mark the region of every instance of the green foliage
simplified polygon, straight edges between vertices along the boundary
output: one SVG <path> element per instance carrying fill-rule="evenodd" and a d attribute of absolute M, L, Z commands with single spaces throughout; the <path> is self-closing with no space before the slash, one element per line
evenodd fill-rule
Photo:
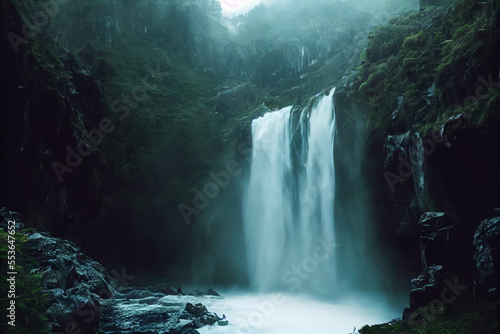
<path fill-rule="evenodd" d="M 488 120 L 496 116 L 498 92 L 491 92 L 485 99 L 480 100 L 475 111 L 471 112 L 472 108 L 465 106 L 462 111 L 453 106 L 462 105 L 466 97 L 473 97 L 480 77 L 484 78 L 491 74 L 496 78 L 499 62 L 498 58 L 499 38 L 498 20 L 500 9 L 500 3 L 491 1 L 461 1 L 456 4 L 454 10 L 447 10 L 447 7 L 424 7 L 424 11 L 411 13 L 390 20 L 388 24 L 379 27 L 370 34 L 370 42 L 362 57 L 362 64 L 358 69 L 358 76 L 354 83 L 358 90 L 358 98 L 373 109 L 369 115 L 369 126 L 377 130 L 395 132 L 403 132 L 412 127 L 416 131 L 426 134 L 434 129 L 439 127 L 452 115 L 466 112 L 470 114 L 472 124 L 480 126 L 487 124 Z M 390 121 L 389 117 L 395 109 L 397 97 L 404 96 L 402 107 L 395 120 Z M 429 93 L 432 87 L 433 94 Z"/>
<path fill-rule="evenodd" d="M 390 324 L 385 324 L 370 326 L 367 325 L 359 330 L 359 334 L 481 334 L 498 333 L 499 325 L 494 316 L 496 311 L 497 303 L 482 302 L 474 305 L 450 305 L 445 309 L 443 314 L 434 316 L 430 308 L 427 313 L 433 315 L 429 319 L 418 324 L 413 325 L 406 321 L 400 321 Z"/>
<path fill-rule="evenodd" d="M 140 258 L 147 258 L 151 261 L 172 263 L 180 259 L 190 232 L 178 208 L 180 204 L 193 206 L 194 188 L 202 190 L 211 171 L 222 171 L 229 158 L 221 158 L 228 146 L 223 140 L 241 121 L 241 113 L 254 109 L 259 91 L 253 87 L 218 76 L 213 71 L 194 67 L 188 59 L 172 57 L 170 52 L 149 39 L 135 39 L 128 34 L 128 43 L 117 42 L 112 44 L 98 40 L 86 40 L 75 53 L 78 60 L 92 71 L 103 84 L 106 113 L 100 116 L 111 119 L 115 127 L 113 132 L 105 135 L 99 150 L 101 161 L 99 173 L 103 191 L 101 209 L 95 224 L 94 232 L 103 248 L 118 253 L 115 258 L 124 261 L 145 263 Z M 124 105 L 123 96 L 128 96 L 134 103 L 127 118 L 121 119 L 112 110 L 113 102 L 119 100 L 118 106 Z M 144 89 L 144 99 L 133 101 L 133 93 Z M 153 254 L 149 251 L 152 242 L 161 244 Z M 193 215 L 190 222 L 195 222 L 199 215 Z M 259 105 L 266 99 L 258 97 Z M 127 245 L 123 251 L 116 250 Z M 119 234 L 114 230 L 119 226 Z"/>
<path fill-rule="evenodd" d="M 15 331 L 10 331 L 13 333 L 27 334 L 36 333 L 49 333 L 48 320 L 44 315 L 44 313 L 48 307 L 48 294 L 42 290 L 42 278 L 40 274 L 34 272 L 38 266 L 36 259 L 29 257 L 26 253 L 26 246 L 27 236 L 22 233 L 16 232 L 14 236 L 15 238 L 15 272 L 17 272 L 15 284 L 15 302 L 16 312 Z M 7 281 L 8 276 L 6 274 L 8 270 L 5 266 L 1 272 L 0 276 L 1 304 L 2 309 L 6 309 L 10 300 L 6 299 L 9 289 L 9 285 Z M 8 241 L 10 234 L 0 228 L 0 257 L 3 263 L 7 264 L 8 254 Z M 6 328 L 11 327 L 6 324 L 2 324 L 1 327 Z"/>

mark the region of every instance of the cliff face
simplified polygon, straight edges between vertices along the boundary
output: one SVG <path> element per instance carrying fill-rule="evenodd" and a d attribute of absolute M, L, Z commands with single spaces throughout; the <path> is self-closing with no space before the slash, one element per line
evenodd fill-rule
<path fill-rule="evenodd" d="M 370 29 L 386 17 L 370 15 L 345 3 L 318 2 L 317 9 L 302 3 L 299 10 L 282 11 L 279 7 L 257 7 L 247 16 L 229 20 L 221 18 L 219 9 L 213 1 L 75 1 L 42 6 L 34 1 L 7 1 L 3 3 L 4 62 L 2 124 L 2 154 L 8 158 L 2 161 L 2 204 L 29 215 L 31 224 L 76 241 L 96 259 L 122 263 L 126 261 L 149 269 L 158 261 L 187 268 L 209 249 L 219 249 L 210 230 L 226 230 L 225 241 L 241 233 L 238 178 L 232 179 L 226 193 L 214 199 L 202 211 L 193 206 L 198 193 L 213 179 L 209 175 L 225 169 L 228 161 L 235 160 L 245 165 L 247 157 L 249 126 L 252 119 L 269 110 L 304 101 L 326 86 L 336 83 L 361 52 Z M 243 248 L 223 266 L 202 260 L 209 267 L 207 277 L 221 273 L 230 280 L 232 266 L 242 267 Z M 152 239 L 158 253 L 147 250 Z M 143 230 L 138 221 L 148 222 Z M 185 224 L 199 221 L 196 227 Z M 221 257 L 222 249 L 212 256 Z"/>
<path fill-rule="evenodd" d="M 231 281 L 233 267 L 243 270 L 241 239 L 233 240 L 239 250 L 224 264 L 208 262 L 226 252 L 220 244 L 230 234 L 241 234 L 239 211 L 240 182 L 232 182 L 226 193 L 190 217 L 204 222 L 191 230 L 178 208 L 182 204 L 191 205 L 210 178 L 210 172 L 221 172 L 233 158 L 245 165 L 250 119 L 289 103 L 301 104 L 308 96 L 340 81 L 337 98 L 341 135 L 354 151 L 367 147 L 354 155 L 369 186 L 368 198 L 374 205 L 378 239 L 402 255 L 394 262 L 408 279 L 423 274 L 422 279 L 415 281 L 412 309 L 425 304 L 432 295 L 418 289 L 441 272 L 432 265 L 444 266 L 448 279 L 455 274 L 469 286 L 486 281 L 478 290 L 495 288 L 497 252 L 490 236 L 495 236 L 494 221 L 477 230 L 482 221 L 497 215 L 500 204 L 500 156 L 499 1 L 460 1 L 456 6 L 447 1 L 421 1 L 421 10 L 397 17 L 369 32 L 384 20 L 340 3 L 339 8 L 328 7 L 326 1 L 316 10 L 304 7 L 302 12 L 284 12 L 282 21 L 296 22 L 294 28 L 276 21 L 277 8 L 258 7 L 246 17 L 229 22 L 221 20 L 219 8 L 207 7 L 207 1 L 131 1 L 117 2 L 103 1 L 72 1 L 46 10 L 33 1 L 2 1 L 2 67 L 2 204 L 29 215 L 31 223 L 80 242 L 96 256 L 155 268 L 154 263 L 206 265 L 206 277 Z M 481 257 L 475 245 L 489 244 L 490 254 Z M 32 18 L 41 10 L 48 12 L 35 20 L 26 25 L 21 16 Z M 350 173 L 348 160 L 338 170 L 344 177 Z M 349 131 L 362 137 L 352 141 Z M 352 16 L 341 18 L 348 8 Z M 367 125 L 357 120 L 366 117 Z M 162 251 L 150 252 L 155 246 Z"/>
<path fill-rule="evenodd" d="M 438 294 L 455 279 L 467 286 L 461 298 L 471 301 L 475 298 L 491 298 L 497 301 L 496 288 L 498 284 L 498 256 L 493 254 L 489 261 L 491 271 L 485 281 L 480 272 L 481 263 L 477 238 L 488 228 L 494 236 L 498 227 L 490 219 L 499 215 L 500 199 L 500 180 L 497 175 L 500 165 L 500 82 L 500 57 L 499 2 L 461 1 L 451 6 L 433 6 L 440 4 L 426 2 L 420 11 L 395 18 L 370 33 L 370 42 L 364 52 L 356 72 L 346 80 L 337 98 L 340 106 L 346 110 L 362 110 L 368 117 L 367 149 L 364 160 L 372 200 L 378 208 L 376 215 L 382 234 L 396 244 L 404 260 L 400 264 L 407 277 L 414 276 L 410 298 L 410 312 L 405 315 L 415 320 L 420 310 L 439 298 Z M 496 249 L 496 241 L 492 241 L 491 248 Z"/>
<path fill-rule="evenodd" d="M 21 17 L 21 13 L 35 13 L 38 8 L 35 2 L 28 1 L 21 3 L 6 0 L 2 5 L 2 35 L 8 38 L 2 38 L 2 130 L 2 153 L 1 194 L 2 204 L 26 214 L 37 223 L 61 236 L 81 236 L 96 216 L 100 206 L 100 180 L 95 166 L 100 155 L 90 143 L 81 141 L 87 130 L 100 127 L 97 120 L 103 116 L 103 90 L 99 81 L 78 63 L 70 52 L 56 46 L 41 28 L 30 32 Z"/>

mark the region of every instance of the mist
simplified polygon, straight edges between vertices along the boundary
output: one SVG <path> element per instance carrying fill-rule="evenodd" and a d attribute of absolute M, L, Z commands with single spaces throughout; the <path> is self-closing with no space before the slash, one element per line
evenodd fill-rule
<path fill-rule="evenodd" d="M 22 263 L 28 276 L 20 289 L 50 294 L 50 317 L 36 317 L 60 329 L 73 320 L 91 332 L 260 333 L 357 333 L 360 326 L 397 320 L 388 330 L 405 327 L 410 313 L 441 301 L 449 282 L 474 288 L 471 300 L 492 294 L 498 284 L 471 268 L 491 267 L 489 254 L 475 252 L 475 246 L 487 251 L 486 230 L 497 223 L 490 221 L 477 233 L 480 222 L 498 212 L 497 151 L 498 71 L 498 3 L 491 1 L 403 0 L 125 0 L 66 1 L 4 0 L 5 77 L 1 77 L 6 94 L 2 116 L 2 221 L 25 234 L 26 260 L 41 260 Z M 104 310 L 90 325 L 66 306 L 88 301 Z M 472 98 L 481 107 L 468 115 L 464 111 Z M 102 287 L 111 297 L 94 302 L 96 292 Z"/>
<path fill-rule="evenodd" d="M 228 29 L 204 31 L 220 45 L 221 58 L 226 64 L 223 70 L 266 90 L 270 95 L 263 109 L 256 109 L 259 115 L 295 104 L 305 104 L 311 97 L 329 86 L 335 85 L 351 70 L 356 67 L 360 55 L 368 42 L 368 33 L 375 27 L 397 14 L 418 9 L 418 1 L 310 1 L 277 0 L 260 2 L 233 2 L 234 12 L 228 17 L 219 17 L 215 19 Z M 238 200 L 245 191 L 251 168 L 246 155 L 242 165 L 243 173 L 221 197 L 215 199 L 214 205 L 217 209 L 209 209 L 201 216 L 200 243 L 195 247 L 204 251 L 194 252 L 193 277 L 197 283 L 231 285 L 245 287 L 249 284 L 246 253 L 241 204 L 228 204 L 228 200 Z M 341 151 L 351 151 L 351 155 L 339 159 L 336 163 L 347 169 L 356 169 L 358 174 L 349 176 L 354 184 L 339 183 L 348 200 L 340 198 L 336 201 L 343 204 L 336 215 L 347 222 L 368 222 L 371 214 L 367 200 L 359 207 L 360 198 L 367 189 L 360 179 L 360 165 L 364 153 L 361 145 L 364 120 L 361 113 L 341 109 L 341 113 L 358 115 L 350 121 L 360 123 L 356 128 L 356 135 L 341 134 L 342 141 L 359 143 L 357 147 L 342 147 Z M 348 230 L 343 247 L 350 248 L 362 235 L 356 235 L 355 230 L 365 230 L 364 236 L 371 236 L 370 222 L 366 227 L 350 225 L 336 227 L 339 231 Z M 377 278 L 375 286 L 385 285 L 388 290 L 392 289 L 390 280 Z M 222 96 L 229 96 L 245 89 L 239 85 L 234 91 L 224 92 Z M 240 106 L 231 104 L 227 112 L 236 113 Z M 366 257 L 366 253 L 358 252 L 356 256 L 359 261 Z M 354 280 L 361 275 L 354 270 L 349 276 Z M 352 266 L 344 256 L 345 267 Z M 371 238 L 369 249 L 376 246 Z M 366 263 L 367 269 L 378 265 Z M 220 157 L 223 164 L 229 157 Z M 384 251 L 376 256 L 382 259 Z M 343 166 L 352 162 L 354 166 Z M 207 176 L 205 183 L 211 181 Z"/>
<path fill-rule="evenodd" d="M 397 11 L 414 10 L 419 8 L 419 0 L 401 0 L 403 1 L 392 0 L 317 0 L 306 2 L 298 0 L 218 0 L 221 5 L 223 15 L 227 17 L 233 17 L 246 14 L 257 6 L 263 5 L 278 11 L 288 11 L 293 9 L 298 11 L 305 7 L 309 8 L 317 6 L 327 5 L 331 5 L 335 3 L 343 3 L 348 4 L 355 8 L 365 11 L 370 12 L 374 15 L 379 15 L 383 13 L 391 15 L 397 13 Z"/>

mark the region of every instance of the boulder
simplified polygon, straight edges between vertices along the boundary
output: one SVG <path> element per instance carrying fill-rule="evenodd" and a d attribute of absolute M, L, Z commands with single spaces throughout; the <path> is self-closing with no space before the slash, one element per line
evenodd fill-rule
<path fill-rule="evenodd" d="M 194 290 L 190 292 L 189 295 L 195 296 L 198 297 L 202 296 L 205 294 L 200 290 Z"/>
<path fill-rule="evenodd" d="M 108 333 L 164 333 L 169 334 L 198 333 L 195 329 L 216 323 L 217 318 L 201 303 L 193 304 L 185 301 L 193 301 L 193 297 L 189 296 L 165 294 L 168 286 L 164 284 L 146 287 L 133 286 L 125 287 L 116 280 L 112 280 L 115 293 L 111 299 L 102 300 L 102 309 L 99 330 Z"/>
<path fill-rule="evenodd" d="M 443 212 L 426 212 L 420 218 L 418 224 L 421 258 L 423 268 L 434 265 L 443 265 L 448 271 L 460 276 L 462 280 L 470 281 L 472 278 L 470 275 L 472 264 L 472 233 L 468 227 L 456 224 L 449 215 Z"/>
<path fill-rule="evenodd" d="M 50 321 L 53 329 L 63 329 L 67 326 L 75 326 L 83 331 L 88 331 L 98 326 L 101 300 L 109 298 L 113 295 L 113 289 L 110 284 L 110 278 L 105 268 L 81 252 L 79 248 L 69 241 L 53 237 L 49 234 L 44 232 L 31 232 L 26 243 L 28 255 L 36 257 L 41 267 L 35 270 L 43 276 L 43 287 L 50 295 L 51 304 L 45 314 Z"/>
<path fill-rule="evenodd" d="M 475 277 L 476 285 L 476 294 L 480 297 L 484 297 L 488 296 L 498 300 L 498 291 L 500 279 L 500 217 L 495 217 L 483 221 L 475 231 L 473 244 L 474 244 Z"/>
<path fill-rule="evenodd" d="M 208 311 L 204 305 L 200 303 L 194 305 L 190 303 L 187 303 L 186 306 L 185 310 L 189 313 L 194 315 L 198 317 L 208 313 Z"/>
<path fill-rule="evenodd" d="M 432 300 L 440 298 L 440 294 L 444 286 L 443 282 L 446 278 L 443 266 L 439 265 L 434 265 L 425 269 L 418 277 L 411 280 L 410 303 L 410 312 L 413 312 L 419 308 L 428 305 Z"/>
<path fill-rule="evenodd" d="M 214 296 L 219 297 L 220 297 L 220 294 L 216 292 L 216 291 L 211 288 L 207 291 L 206 295 Z"/>
<path fill-rule="evenodd" d="M 453 231 L 453 222 L 449 216 L 442 212 L 426 212 L 421 217 L 418 223 L 420 242 L 422 264 L 424 268 L 436 264 L 443 264 L 447 262 L 447 258 L 449 251 L 449 246 Z"/>
<path fill-rule="evenodd" d="M 192 303 L 187 303 L 185 308 L 185 312 L 181 318 L 186 319 L 192 319 L 195 326 L 195 328 L 199 328 L 205 325 L 212 325 L 219 319 L 213 314 L 208 312 L 207 308 L 203 304 L 199 303 L 195 305 L 191 304 Z"/>

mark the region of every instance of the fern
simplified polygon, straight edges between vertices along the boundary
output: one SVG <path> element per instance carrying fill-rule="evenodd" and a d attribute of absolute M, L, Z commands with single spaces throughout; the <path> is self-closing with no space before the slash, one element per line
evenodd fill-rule
<path fill-rule="evenodd" d="M 49 294 L 43 290 L 42 283 L 42 278 L 40 274 L 34 274 L 30 271 L 38 266 L 36 259 L 28 258 L 25 254 L 27 249 L 26 244 L 28 238 L 27 234 L 16 232 L 15 234 L 16 258 L 15 271 L 17 272 L 16 279 L 15 303 L 16 309 L 15 333 L 49 333 L 49 323 L 47 317 L 43 314 L 48 307 L 48 298 Z M 9 234 L 0 228 L 0 257 L 3 263 L 7 263 L 8 253 L 8 238 Z M 8 291 L 9 287 L 7 281 L 6 268 L 2 268 L 0 275 L 0 287 L 1 291 Z M 1 297 L 1 304 L 2 308 L 11 302 L 6 299 L 7 294 L 3 293 Z M 5 329 L 11 327 L 6 324 L 2 324 L 0 328 Z"/>

